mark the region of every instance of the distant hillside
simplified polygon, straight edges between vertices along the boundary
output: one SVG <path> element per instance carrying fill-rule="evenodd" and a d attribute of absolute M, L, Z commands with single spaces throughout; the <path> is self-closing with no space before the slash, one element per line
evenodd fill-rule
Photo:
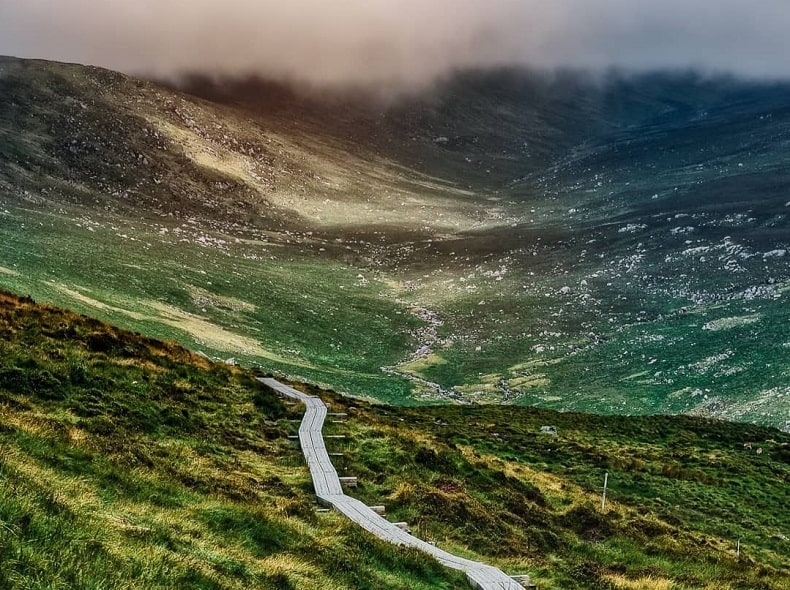
<path fill-rule="evenodd" d="M 177 87 L 196 96 L 240 108 L 314 136 L 332 136 L 360 155 L 373 151 L 408 168 L 467 185 L 476 190 L 505 194 L 510 198 L 533 199 L 550 173 L 563 169 L 580 176 L 658 158 L 661 172 L 671 173 L 670 165 L 687 166 L 754 150 L 769 154 L 788 138 L 789 84 L 744 82 L 730 77 L 707 77 L 692 72 L 631 75 L 590 76 L 580 72 L 546 73 L 504 69 L 459 73 L 421 94 L 396 98 L 301 90 L 259 79 L 184 78 Z"/>
<path fill-rule="evenodd" d="M 675 74 L 591 79 L 575 74 L 549 76 L 513 71 L 459 73 L 427 95 L 385 104 L 362 97 L 308 96 L 259 80 L 209 82 L 194 77 L 185 87 L 202 98 L 95 68 L 3 58 L 0 62 L 0 285 L 43 301 L 65 305 L 151 336 L 174 339 L 188 347 L 350 393 L 399 404 L 453 401 L 512 404 L 607 414 L 690 414 L 774 426 L 790 432 L 790 305 L 790 167 L 790 86 Z"/>
<path fill-rule="evenodd" d="M 333 514 L 317 513 L 306 468 L 296 445 L 286 437 L 295 431 L 300 408 L 286 406 L 247 371 L 208 361 L 181 348 L 114 328 L 90 318 L 2 293 L 0 300 L 0 585 L 4 588 L 278 588 L 464 588 L 467 582 L 420 555 L 379 543 Z M 542 589 L 733 588 L 781 590 L 790 582 L 787 514 L 790 438 L 777 430 L 684 417 L 598 417 L 522 408 L 440 406 L 409 410 L 371 404 L 296 384 L 331 401 L 333 411 L 349 414 L 347 423 L 327 425 L 328 434 L 344 434 L 346 440 L 330 440 L 339 471 L 359 476 L 360 486 L 351 493 L 371 504 L 386 504 L 389 519 L 408 522 L 415 533 L 461 554 L 485 558 L 512 573 L 530 573 Z M 605 511 L 599 507 L 603 472 L 609 472 L 609 500 Z M 542 426 L 555 426 L 557 435 L 541 433 Z"/>

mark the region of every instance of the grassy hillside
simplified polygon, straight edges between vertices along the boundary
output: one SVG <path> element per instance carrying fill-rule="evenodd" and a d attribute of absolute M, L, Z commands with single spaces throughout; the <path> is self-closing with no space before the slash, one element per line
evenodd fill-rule
<path fill-rule="evenodd" d="M 543 588 L 784 588 L 790 580 L 790 552 L 787 513 L 790 439 L 776 431 L 684 417 L 613 418 L 525 409 L 445 407 L 417 411 L 374 408 L 354 413 L 353 440 L 345 465 L 364 482 L 357 494 L 369 501 L 384 500 L 396 518 L 413 523 L 414 530 L 455 550 L 485 556 L 506 571 L 529 571 Z M 600 510 L 604 472 L 609 474 L 607 508 Z M 559 436 L 541 434 L 541 426 L 556 426 Z M 740 538 L 741 554 L 735 553 Z"/>
<path fill-rule="evenodd" d="M 592 81 L 576 75 L 548 77 L 520 72 L 466 73 L 446 82 L 429 95 L 384 105 L 352 97 L 305 97 L 261 81 L 192 82 L 189 88 L 214 102 L 99 69 L 2 58 L 0 62 L 0 285 L 225 359 L 229 357 L 301 380 L 393 403 L 412 404 L 460 399 L 612 414 L 683 413 L 790 428 L 789 326 L 790 246 L 787 151 L 790 123 L 786 85 L 703 79 L 692 75 L 660 75 Z"/>
<path fill-rule="evenodd" d="M 177 346 L 119 331 L 100 322 L 1 293 L 0 297 L 0 573 L 0 586 L 7 589 L 60 588 L 284 588 L 465 588 L 465 581 L 418 554 L 395 549 L 361 534 L 338 516 L 318 514 L 310 496 L 311 485 L 298 448 L 288 439 L 294 415 L 246 372 L 209 362 Z"/>
<path fill-rule="evenodd" d="M 0 586 L 11 588 L 195 587 L 200 588 L 463 588 L 466 582 L 423 557 L 380 544 L 332 514 L 315 513 L 309 478 L 297 447 L 288 438 L 301 409 L 288 407 L 244 370 L 212 363 L 181 348 L 117 329 L 100 322 L 4 293 L 0 298 Z M 321 395 L 349 417 L 347 424 L 328 424 L 327 433 L 348 435 L 347 440 L 331 440 L 339 471 L 359 476 L 360 486 L 351 493 L 372 504 L 386 504 L 391 519 L 408 521 L 415 533 L 453 551 L 487 560 L 512 573 L 530 573 L 543 589 L 604 588 L 643 589 L 739 588 L 780 590 L 790 581 L 787 514 L 790 437 L 776 430 L 686 417 L 598 417 L 524 408 L 442 406 L 413 409 L 379 406 L 298 384 Z M 609 502 L 602 512 L 599 496 L 604 471 L 609 473 Z M 558 436 L 540 434 L 543 425 L 556 426 Z"/>

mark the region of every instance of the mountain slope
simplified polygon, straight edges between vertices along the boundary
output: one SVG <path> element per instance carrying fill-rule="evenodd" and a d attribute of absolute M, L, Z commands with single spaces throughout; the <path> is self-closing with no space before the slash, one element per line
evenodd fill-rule
<path fill-rule="evenodd" d="M 361 536 L 338 516 L 317 514 L 310 498 L 311 485 L 298 450 L 287 438 L 293 413 L 248 374 L 220 364 L 214 364 L 179 347 L 124 332 L 88 318 L 2 293 L 0 297 L 0 437 L 3 449 L 0 459 L 0 576 L 2 588 L 248 588 L 251 584 L 258 588 L 458 588 L 465 582 L 422 556 Z"/>
<path fill-rule="evenodd" d="M 108 326 L 102 322 L 3 293 L 0 297 L 0 552 L 0 580 L 6 588 L 70 587 L 231 588 L 464 588 L 465 582 L 421 555 L 379 543 L 333 514 L 315 513 L 308 473 L 297 447 L 286 436 L 296 431 L 295 414 L 247 371 L 210 362 L 183 349 Z M 386 504 L 389 519 L 408 522 L 416 533 L 451 551 L 488 561 L 512 573 L 530 572 L 541 588 L 749 588 L 778 590 L 788 583 L 788 436 L 774 429 L 682 417 L 603 417 L 524 408 L 442 406 L 414 409 L 372 405 L 300 384 L 295 385 L 332 403 L 333 411 L 348 414 L 347 423 L 327 425 L 328 433 L 348 437 L 328 442 L 344 456 L 334 458 L 338 471 L 359 476 L 360 486 L 351 492 L 367 504 Z M 602 473 L 609 472 L 609 503 L 600 511 Z M 541 433 L 544 424 L 556 427 L 557 435 Z"/>
<path fill-rule="evenodd" d="M 0 283 L 16 291 L 77 308 L 140 331 L 341 390 L 398 403 L 450 400 L 523 404 L 607 413 L 692 413 L 790 428 L 790 385 L 788 313 L 790 181 L 786 153 L 790 132 L 787 85 L 749 83 L 676 74 L 594 80 L 571 74 L 553 77 L 518 72 L 462 73 L 427 95 L 383 106 L 358 97 L 308 97 L 259 81 L 191 82 L 186 89 L 212 99 L 213 103 L 102 70 L 4 59 L 0 87 Z"/>

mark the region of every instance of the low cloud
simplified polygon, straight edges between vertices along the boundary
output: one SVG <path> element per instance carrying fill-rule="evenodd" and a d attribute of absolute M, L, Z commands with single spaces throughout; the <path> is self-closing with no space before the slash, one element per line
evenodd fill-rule
<path fill-rule="evenodd" d="M 613 67 L 629 70 L 691 68 L 754 77 L 790 78 L 790 8 L 786 0 L 653 0 L 391 0 L 2 0 L 0 7 L 0 54 L 89 63 L 133 73 L 164 76 L 193 72 L 226 75 L 256 74 L 317 84 L 379 84 L 411 86 L 425 84 L 456 69 L 521 65 L 545 68 L 607 69 Z"/>

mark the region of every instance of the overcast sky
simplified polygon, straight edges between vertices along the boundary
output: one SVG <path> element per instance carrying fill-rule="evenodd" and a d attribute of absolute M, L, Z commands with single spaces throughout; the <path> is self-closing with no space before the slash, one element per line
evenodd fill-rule
<path fill-rule="evenodd" d="M 790 0 L 59 0 L 0 0 L 0 54 L 88 63 L 133 73 L 168 75 L 191 71 L 234 75 L 252 73 L 319 83 L 375 82 L 421 85 L 458 68 L 507 65 L 548 67 L 649 69 L 690 68 L 749 76 L 790 78 Z"/>

